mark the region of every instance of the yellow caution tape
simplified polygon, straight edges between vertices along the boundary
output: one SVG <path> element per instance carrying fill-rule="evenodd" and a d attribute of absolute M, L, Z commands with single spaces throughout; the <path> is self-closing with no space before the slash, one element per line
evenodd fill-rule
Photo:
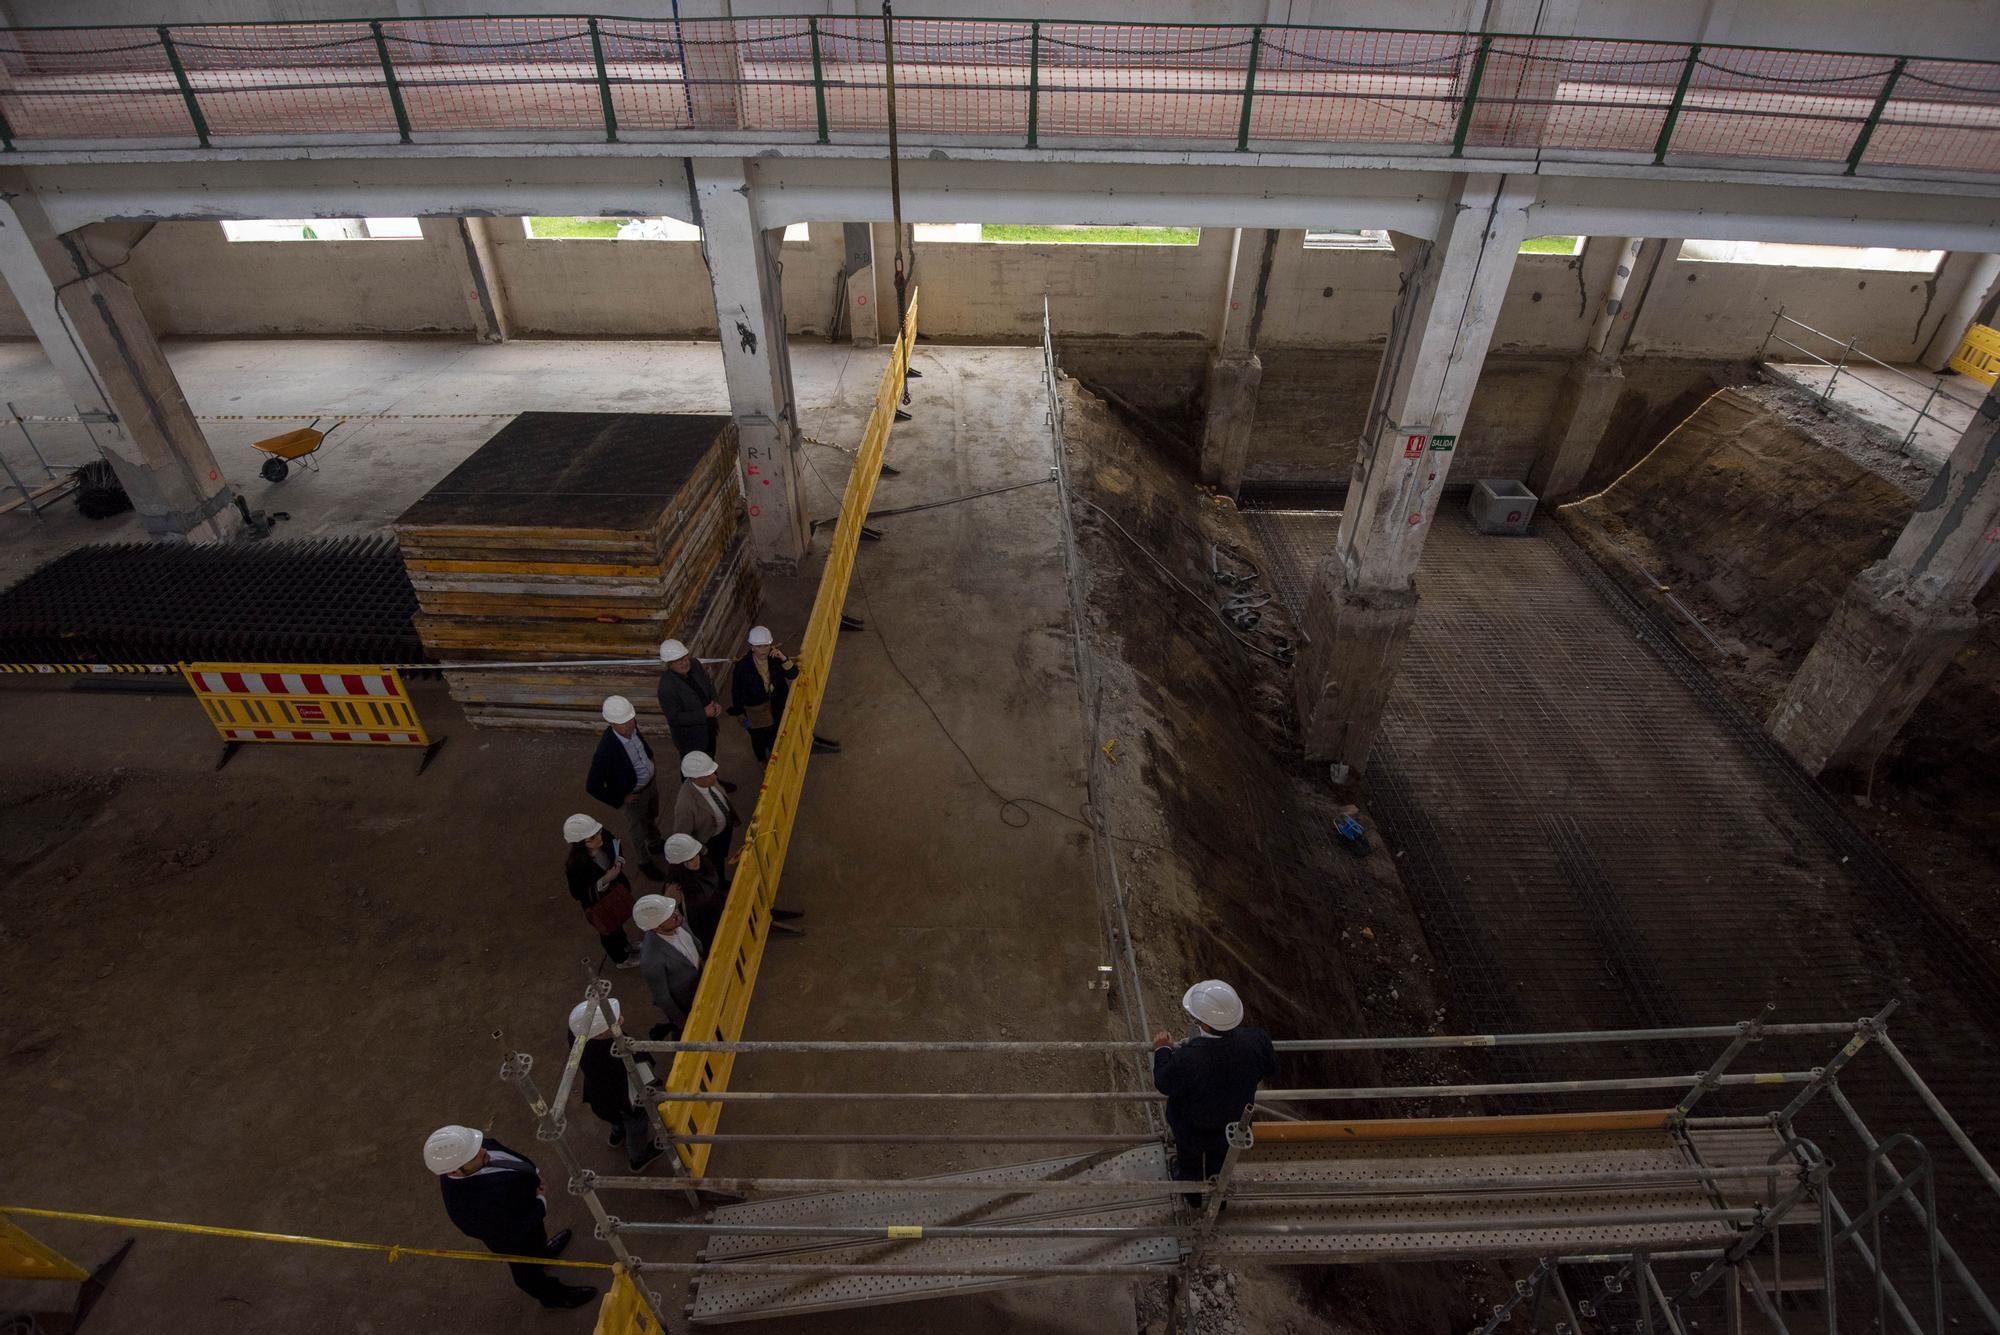
<path fill-rule="evenodd" d="M 886 1232 L 887 1237 L 894 1239 L 901 1238 L 914 1239 L 923 1237 L 923 1227 L 916 1225 L 892 1225 L 887 1227 Z"/>
<path fill-rule="evenodd" d="M 406 1257 L 531 1264 L 563 1268 L 614 1269 L 613 1263 L 520 1256 L 450 1249 L 417 1248 L 398 1245 L 371 1243 L 138 1218 L 0 1205 L 0 1214 L 101 1224 L 158 1231 L 383 1253 L 391 1262 Z"/>

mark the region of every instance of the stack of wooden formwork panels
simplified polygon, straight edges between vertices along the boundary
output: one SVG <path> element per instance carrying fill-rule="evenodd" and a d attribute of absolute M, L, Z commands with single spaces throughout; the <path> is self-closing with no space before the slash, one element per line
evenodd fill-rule
<path fill-rule="evenodd" d="M 441 662 L 523 665 L 446 670 L 452 693 L 472 722 L 490 726 L 600 728 L 603 697 L 625 694 L 643 711 L 654 711 L 660 640 L 678 637 L 705 658 L 734 655 L 755 613 L 760 590 L 743 529 L 735 474 L 735 427 L 726 415 L 528 413 L 518 416 L 401 515 L 394 525 L 420 609 L 414 623 L 430 657 Z M 628 660 L 617 666 L 573 666 L 573 660 Z"/>

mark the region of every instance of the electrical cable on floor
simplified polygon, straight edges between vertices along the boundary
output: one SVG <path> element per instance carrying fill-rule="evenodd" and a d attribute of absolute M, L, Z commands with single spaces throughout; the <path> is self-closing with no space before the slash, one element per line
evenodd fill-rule
<path fill-rule="evenodd" d="M 928 712 L 940 732 L 961 757 L 974 777 L 1000 804 L 1000 819 L 1011 828 L 1024 828 L 1031 820 L 1025 808 L 1035 807 L 1088 830 L 1094 828 L 1085 815 L 1073 814 L 1035 797 L 1009 796 L 988 780 L 970 753 L 957 739 L 929 698 L 897 661 L 869 598 L 865 580 L 857 562 L 851 576 L 868 612 L 868 621 L 891 668 Z M 808 454 L 800 453 L 824 490 L 837 501 L 839 497 Z M 1107 831 L 1109 837 L 1165 852 L 1163 847 L 1150 841 L 1127 836 L 1112 835 Z M 1009 812 L 1020 814 L 1021 820 L 1010 819 Z"/>

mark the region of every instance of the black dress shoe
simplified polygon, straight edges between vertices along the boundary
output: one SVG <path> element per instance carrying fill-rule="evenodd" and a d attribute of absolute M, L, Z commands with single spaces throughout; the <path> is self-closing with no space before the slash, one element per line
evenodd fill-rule
<path fill-rule="evenodd" d="M 732 793 L 738 790 L 738 785 L 732 781 L 722 780 L 721 785 L 726 792 Z"/>
<path fill-rule="evenodd" d="M 598 1291 L 588 1286 L 565 1286 L 554 1299 L 543 1303 L 544 1308 L 555 1310 L 573 1309 L 580 1307 L 590 1302 L 598 1296 Z"/>
<path fill-rule="evenodd" d="M 625 1130 L 622 1124 L 613 1127 L 609 1134 L 608 1145 L 615 1147 L 623 1144 L 625 1137 Z"/>
<path fill-rule="evenodd" d="M 546 1255 L 550 1257 L 560 1256 L 572 1240 L 573 1234 L 572 1230 L 565 1228 L 549 1239 Z"/>

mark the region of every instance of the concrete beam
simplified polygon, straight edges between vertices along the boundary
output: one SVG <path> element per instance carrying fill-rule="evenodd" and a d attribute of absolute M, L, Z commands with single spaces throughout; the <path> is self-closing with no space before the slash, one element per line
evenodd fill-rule
<path fill-rule="evenodd" d="M 766 569 L 790 574 L 806 553 L 809 522 L 801 492 L 802 450 L 783 307 L 780 257 L 783 227 L 769 225 L 761 212 L 756 163 L 697 163 L 695 189 L 703 235 L 703 252 L 710 272 L 731 409 L 737 428 L 742 481 L 756 560 Z"/>
<path fill-rule="evenodd" d="M 1810 773 L 1866 769 L 1874 764 L 1978 624 L 1972 602 L 2000 566 L 2000 394 L 1991 391 L 1887 557 L 1864 570 L 1846 592 L 1769 720 L 1770 731 Z"/>
<path fill-rule="evenodd" d="M 475 340 L 486 343 L 502 343 L 513 337 L 503 285 L 494 259 L 489 220 L 482 218 L 443 218 L 427 217 L 419 220 L 424 237 L 439 253 L 454 286 L 464 299 Z M 513 226 L 520 227 L 518 220 L 507 220 Z"/>
<path fill-rule="evenodd" d="M 1414 248 L 1342 512 L 1335 550 L 1316 564 L 1303 628 L 1308 642 L 1295 671 L 1305 756 L 1358 769 L 1364 766 L 1416 607 L 1416 571 L 1455 450 L 1434 448 L 1440 437 L 1455 442 L 1471 401 L 1522 241 L 1528 236 L 1534 184 L 1504 177 L 1466 176 L 1450 201 L 1449 216 L 1437 241 Z"/>
<path fill-rule="evenodd" d="M 15 172 L 0 171 L 0 271 L 81 415 L 96 419 L 92 436 L 113 465 L 150 536 L 219 539 L 233 536 L 238 522 L 230 507 L 236 493 L 225 479 L 134 294 L 118 273 L 150 227 L 112 224 L 63 234 L 52 227 L 39 200 Z"/>

